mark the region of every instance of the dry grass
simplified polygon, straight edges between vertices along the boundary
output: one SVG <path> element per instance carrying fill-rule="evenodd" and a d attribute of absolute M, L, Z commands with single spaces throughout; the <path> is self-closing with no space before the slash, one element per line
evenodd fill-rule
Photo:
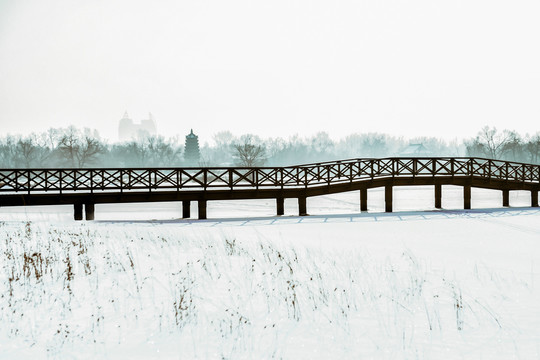
<path fill-rule="evenodd" d="M 220 235 L 199 238 L 167 233 L 155 228 L 135 228 L 107 226 L 61 226 L 26 223 L 1 223 L 0 228 L 0 250 L 3 255 L 0 271 L 0 320 L 3 324 L 0 339 L 6 339 L 31 352 L 14 352 L 22 357 L 28 354 L 62 358 L 68 354 L 115 354 L 121 357 L 131 352 L 160 350 L 162 354 L 179 354 L 209 358 L 288 358 L 332 355 L 338 357 L 429 358 L 449 341 L 458 344 L 464 341 L 463 332 L 473 337 L 481 334 L 500 337 L 505 329 L 505 320 L 498 312 L 500 289 L 506 280 L 494 271 L 477 266 L 466 287 L 459 285 L 461 280 L 447 276 L 444 271 L 431 269 L 409 251 L 381 262 L 360 251 L 344 252 L 282 246 L 258 239 L 241 240 Z M 514 285 L 526 293 L 529 282 L 518 282 Z"/>

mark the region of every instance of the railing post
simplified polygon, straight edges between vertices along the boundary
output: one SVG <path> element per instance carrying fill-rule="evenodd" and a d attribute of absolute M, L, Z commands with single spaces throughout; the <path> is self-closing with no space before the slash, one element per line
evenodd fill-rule
<path fill-rule="evenodd" d="M 331 183 L 330 176 L 330 171 L 331 165 L 324 165 L 326 169 L 327 173 L 327 184 L 329 187 Z"/>
<path fill-rule="evenodd" d="M 27 191 L 29 195 L 31 191 L 30 186 L 30 170 L 28 170 L 27 173 Z"/>
<path fill-rule="evenodd" d="M 256 188 L 258 191 L 259 187 L 259 169 L 255 169 L 255 180 Z"/>
<path fill-rule="evenodd" d="M 229 186 L 232 191 L 233 188 L 233 169 L 231 168 L 228 169 L 229 177 Z"/>
<path fill-rule="evenodd" d="M 509 207 L 509 191 L 508 189 L 504 189 L 503 191 L 502 189 L 502 206 L 505 207 Z"/>

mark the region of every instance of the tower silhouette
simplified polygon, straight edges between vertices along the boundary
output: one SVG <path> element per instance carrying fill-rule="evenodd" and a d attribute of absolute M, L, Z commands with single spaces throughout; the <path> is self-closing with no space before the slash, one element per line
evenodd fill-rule
<path fill-rule="evenodd" d="M 184 160 L 190 165 L 197 165 L 199 161 L 200 157 L 200 152 L 199 147 L 198 136 L 193 133 L 193 129 L 192 128 L 190 134 L 186 135 L 185 143 L 184 156 Z"/>

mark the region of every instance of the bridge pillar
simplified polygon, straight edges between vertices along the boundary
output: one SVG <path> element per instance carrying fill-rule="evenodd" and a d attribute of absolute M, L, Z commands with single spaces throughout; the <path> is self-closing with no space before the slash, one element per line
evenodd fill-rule
<path fill-rule="evenodd" d="M 299 216 L 303 216 L 308 215 L 307 212 L 306 197 L 300 197 L 298 198 L 299 212 Z"/>
<path fill-rule="evenodd" d="M 95 204 L 93 203 L 86 203 L 85 206 L 85 219 L 88 220 L 94 220 L 95 214 Z"/>
<path fill-rule="evenodd" d="M 198 219 L 203 220 L 203 219 L 207 219 L 207 200 L 198 200 Z"/>
<path fill-rule="evenodd" d="M 388 212 L 392 212 L 393 210 L 393 189 L 392 185 L 386 185 L 385 188 L 385 211 Z"/>
<path fill-rule="evenodd" d="M 74 220 L 80 221 L 78 220 L 83 220 L 83 204 L 81 203 L 77 203 L 75 204 L 74 205 Z"/>
<path fill-rule="evenodd" d="M 360 192 L 360 211 L 366 211 L 368 210 L 367 201 L 367 188 L 365 189 L 361 189 Z"/>
<path fill-rule="evenodd" d="M 502 203 L 503 201 L 503 207 L 509 207 L 509 191 L 508 189 L 504 189 L 503 191 L 502 189 L 502 194 L 503 198 Z"/>
<path fill-rule="evenodd" d="M 464 209 L 471 209 L 471 187 L 470 185 L 466 185 L 465 184 L 463 193 L 464 195 Z"/>
<path fill-rule="evenodd" d="M 284 215 L 284 199 L 283 197 L 279 197 L 275 199 L 277 200 L 276 201 L 277 213 L 278 216 L 283 215 Z"/>
<path fill-rule="evenodd" d="M 538 191 L 537 190 L 533 190 L 532 192 L 531 190 L 531 206 L 534 207 L 539 207 L 538 195 Z"/>
<path fill-rule="evenodd" d="M 183 200 L 185 201 L 182 201 L 182 218 L 190 218 L 191 201 L 187 200 Z"/>
<path fill-rule="evenodd" d="M 442 208 L 442 185 L 440 184 L 436 184 L 435 187 L 435 208 L 440 209 Z"/>

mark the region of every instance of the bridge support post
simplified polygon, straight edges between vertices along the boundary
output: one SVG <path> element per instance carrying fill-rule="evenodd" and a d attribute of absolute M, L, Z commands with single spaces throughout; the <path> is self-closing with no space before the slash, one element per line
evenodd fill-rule
<path fill-rule="evenodd" d="M 81 203 L 78 203 L 74 204 L 74 220 L 78 220 L 77 221 L 83 220 L 83 204 Z"/>
<path fill-rule="evenodd" d="M 366 211 L 368 210 L 367 201 L 367 188 L 365 189 L 361 189 L 360 192 L 360 211 Z"/>
<path fill-rule="evenodd" d="M 385 211 L 388 212 L 392 212 L 393 210 L 393 189 L 392 185 L 386 185 L 385 188 Z"/>
<path fill-rule="evenodd" d="M 305 197 L 300 197 L 298 198 L 299 212 L 299 216 L 303 216 L 308 215 L 307 212 L 306 197 L 304 196 Z"/>
<path fill-rule="evenodd" d="M 508 189 L 504 189 L 503 191 L 502 189 L 502 194 L 503 198 L 502 203 L 503 201 L 503 207 L 509 207 L 509 191 Z"/>
<path fill-rule="evenodd" d="M 442 208 L 442 185 L 440 184 L 436 184 L 435 187 L 435 208 L 440 209 Z"/>
<path fill-rule="evenodd" d="M 284 198 L 282 197 L 277 197 L 276 200 L 277 215 L 279 216 L 284 215 Z"/>
<path fill-rule="evenodd" d="M 182 201 L 182 218 L 190 218 L 191 214 L 190 216 L 191 210 L 190 212 L 191 206 L 191 201 L 187 200 L 183 200 L 185 201 Z"/>
<path fill-rule="evenodd" d="M 85 206 L 85 219 L 88 220 L 94 220 L 95 216 L 95 204 L 93 203 L 87 203 L 83 206 Z"/>
<path fill-rule="evenodd" d="M 198 200 L 198 219 L 203 220 L 203 219 L 207 219 L 207 200 Z"/>
<path fill-rule="evenodd" d="M 531 207 L 539 207 L 538 195 L 538 191 L 536 190 L 532 190 L 531 193 Z"/>
<path fill-rule="evenodd" d="M 471 187 L 470 185 L 466 185 L 465 184 L 463 193 L 464 195 L 464 209 L 471 209 Z"/>

